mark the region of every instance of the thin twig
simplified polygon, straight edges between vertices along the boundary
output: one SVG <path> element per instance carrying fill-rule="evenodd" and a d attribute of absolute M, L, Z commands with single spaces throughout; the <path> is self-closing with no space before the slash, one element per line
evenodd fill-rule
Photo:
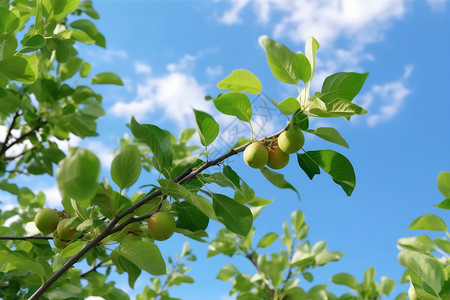
<path fill-rule="evenodd" d="M 32 134 L 36 131 L 40 129 L 42 126 L 46 124 L 46 121 L 42 121 L 41 123 L 33 128 L 29 131 L 23 134 L 12 142 L 13 143 L 5 144 L 3 149 L 4 149 L 3 153 L 1 152 L 0 151 L 0 156 L 2 155 L 9 149 L 16 144 L 21 142 L 22 141 L 27 137 Z"/>
<path fill-rule="evenodd" d="M 12 130 L 15 124 L 16 120 L 20 114 L 20 113 L 19 109 L 15 114 L 11 123 L 9 127 L 4 141 L 1 146 L 0 153 L 0 158 L 5 153 L 8 148 L 7 149 L 7 144 L 11 135 Z"/>
<path fill-rule="evenodd" d="M 100 262 L 89 270 L 81 274 L 80 277 L 82 277 L 82 278 L 87 276 L 88 274 L 97 270 L 97 268 L 101 267 L 103 263 L 104 262 Z"/>
<path fill-rule="evenodd" d="M 0 240 L 34 240 L 32 239 L 39 240 L 50 240 L 54 238 L 50 236 L 23 236 L 19 237 L 15 236 L 0 236 Z"/>

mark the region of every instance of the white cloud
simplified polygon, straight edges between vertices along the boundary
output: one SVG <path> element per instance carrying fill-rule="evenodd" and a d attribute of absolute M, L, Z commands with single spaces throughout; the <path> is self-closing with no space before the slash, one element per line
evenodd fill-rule
<path fill-rule="evenodd" d="M 39 190 L 35 190 L 34 193 L 39 193 L 37 192 L 41 191 L 45 194 L 46 198 L 46 206 L 48 206 L 54 208 L 58 207 L 62 207 L 61 199 L 62 201 L 61 195 L 59 191 L 59 189 L 56 184 L 53 186 L 42 189 L 43 188 L 39 188 Z"/>
<path fill-rule="evenodd" d="M 96 55 L 99 59 L 104 61 L 107 62 L 111 62 L 117 59 L 126 60 L 128 57 L 128 55 L 126 51 L 122 50 L 107 49 L 103 51 L 102 51 L 101 55 Z"/>
<path fill-rule="evenodd" d="M 406 81 L 412 73 L 413 67 L 412 65 L 407 65 L 401 78 L 395 81 L 380 85 L 374 85 L 369 92 L 366 93 L 359 98 L 358 103 L 360 105 L 369 111 L 374 111 L 374 113 L 368 113 L 367 124 L 372 127 L 389 120 L 396 116 L 402 107 L 405 99 L 411 92 L 406 85 Z M 376 101 L 380 101 L 377 108 L 369 109 Z"/>
<path fill-rule="evenodd" d="M 113 149 L 110 148 L 103 144 L 102 142 L 98 141 L 91 141 L 87 144 L 86 148 L 92 151 L 99 159 L 102 167 L 108 170 L 110 169 L 111 163 L 114 157 Z"/>
<path fill-rule="evenodd" d="M 201 53 L 196 56 L 190 55 L 191 54 L 186 54 L 176 63 L 172 63 L 167 65 L 166 69 L 170 72 L 185 72 L 189 73 L 193 71 L 197 58 L 201 56 Z"/>
<path fill-rule="evenodd" d="M 223 72 L 222 66 L 220 65 L 216 65 L 214 66 L 210 66 L 206 67 L 205 71 L 207 75 L 211 77 L 212 78 L 214 78 L 222 74 Z"/>
<path fill-rule="evenodd" d="M 243 22 L 242 21 L 239 17 L 239 14 L 244 7 L 249 3 L 250 3 L 250 0 L 231 0 L 231 2 L 232 6 L 230 10 L 226 11 L 219 20 L 222 23 L 229 25 Z M 264 2 L 266 1 L 261 1 Z"/>
<path fill-rule="evenodd" d="M 436 12 L 441 12 L 445 10 L 445 8 L 447 0 L 427 0 L 427 2 L 431 9 Z"/>
<path fill-rule="evenodd" d="M 147 73 L 151 73 L 151 67 L 147 64 L 143 62 L 134 62 L 135 72 L 138 73 L 142 73 L 146 74 Z"/>

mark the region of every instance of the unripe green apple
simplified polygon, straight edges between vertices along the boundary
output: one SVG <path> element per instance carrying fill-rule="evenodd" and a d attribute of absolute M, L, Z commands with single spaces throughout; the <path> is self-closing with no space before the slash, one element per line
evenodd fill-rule
<path fill-rule="evenodd" d="M 291 128 L 295 125 L 291 125 L 291 126 L 288 130 L 280 134 L 278 138 L 278 145 L 282 151 L 289 154 L 294 153 L 300 150 L 303 146 L 305 141 L 304 136 L 301 130 L 296 128 Z"/>
<path fill-rule="evenodd" d="M 61 239 L 56 236 L 53 236 L 53 240 L 55 247 L 60 248 L 58 249 L 63 249 L 67 244 L 67 242 Z"/>
<path fill-rule="evenodd" d="M 268 152 L 266 147 L 259 142 L 254 142 L 245 148 L 244 152 L 243 157 L 247 165 L 253 168 L 261 168 L 265 166 L 268 160 Z"/>
<path fill-rule="evenodd" d="M 54 231 L 57 227 L 59 220 L 59 215 L 55 210 L 48 208 L 44 208 L 38 212 L 35 217 L 34 221 L 36 225 L 37 228 L 44 234 L 48 234 Z"/>
<path fill-rule="evenodd" d="M 273 169 L 281 169 L 285 167 L 288 164 L 289 160 L 289 154 L 288 154 L 284 152 L 277 146 L 273 146 L 269 148 L 268 153 L 268 159 L 267 166 L 268 166 Z"/>
<path fill-rule="evenodd" d="M 62 239 L 68 241 L 72 240 L 73 237 L 76 231 L 76 229 L 70 229 L 70 227 L 68 226 L 66 226 L 66 224 L 69 219 L 62 219 L 59 223 L 57 227 L 57 235 Z"/>
<path fill-rule="evenodd" d="M 174 218 L 169 212 L 163 211 L 159 211 L 154 214 L 149 218 L 148 223 L 148 228 L 149 232 L 153 239 L 160 241 L 166 240 L 172 236 L 174 232 L 176 227 L 176 223 Z"/>

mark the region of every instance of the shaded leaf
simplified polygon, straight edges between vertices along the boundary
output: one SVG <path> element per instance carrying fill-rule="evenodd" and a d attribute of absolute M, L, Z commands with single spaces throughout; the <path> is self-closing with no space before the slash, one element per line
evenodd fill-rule
<path fill-rule="evenodd" d="M 140 268 L 144 270 L 153 275 L 162 275 L 166 274 L 166 266 L 164 260 L 161 255 L 159 248 L 153 243 L 148 241 L 127 241 L 127 243 L 122 244 L 113 251 L 122 256 Z"/>
<path fill-rule="evenodd" d="M 235 233 L 244 236 L 246 236 L 252 227 L 253 219 L 252 213 L 248 207 L 224 195 L 218 194 L 212 194 L 214 210 L 218 220 L 225 225 L 226 228 Z"/>
<path fill-rule="evenodd" d="M 282 189 L 290 189 L 294 191 L 297 195 L 300 200 L 300 196 L 298 192 L 292 184 L 291 184 L 284 179 L 284 175 L 271 170 L 265 167 L 264 167 L 260 169 L 260 170 L 264 177 L 275 186 Z"/>

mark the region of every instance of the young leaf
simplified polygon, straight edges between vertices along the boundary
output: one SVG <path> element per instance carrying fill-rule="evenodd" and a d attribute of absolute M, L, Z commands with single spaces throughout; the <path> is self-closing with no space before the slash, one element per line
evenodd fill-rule
<path fill-rule="evenodd" d="M 110 72 L 105 72 L 95 75 L 91 80 L 91 84 L 110 84 L 119 85 L 123 86 L 124 85 L 120 77 L 114 73 Z"/>
<path fill-rule="evenodd" d="M 239 270 L 233 265 L 231 264 L 227 264 L 229 265 L 224 265 L 219 272 L 216 278 L 223 281 L 226 281 L 232 277 L 237 274 L 240 274 Z"/>
<path fill-rule="evenodd" d="M 59 0 L 57 1 L 43 1 L 43 5 L 45 6 L 45 9 L 50 15 L 53 14 L 53 18 L 55 21 L 59 21 L 72 12 L 75 11 L 78 6 L 80 2 L 80 0 Z"/>
<path fill-rule="evenodd" d="M 161 255 L 159 248 L 153 243 L 148 241 L 128 241 L 127 243 L 119 244 L 121 245 L 113 250 L 113 251 L 120 255 L 124 257 L 128 260 L 133 263 L 141 269 L 144 270 L 153 275 L 162 275 L 166 274 L 166 266 L 164 260 Z"/>
<path fill-rule="evenodd" d="M 300 196 L 297 190 L 288 182 L 284 179 L 284 175 L 271 170 L 265 167 L 259 170 L 261 170 L 261 172 L 265 178 L 275 186 L 282 189 L 290 189 L 294 191 L 297 195 L 300 200 Z"/>
<path fill-rule="evenodd" d="M 447 227 L 445 223 L 439 216 L 432 214 L 426 214 L 414 220 L 410 225 L 408 229 L 423 230 L 443 231 L 445 232 L 447 231 Z"/>
<path fill-rule="evenodd" d="M 353 275 L 346 273 L 339 273 L 335 275 L 334 275 L 331 279 L 332 282 L 339 285 L 343 285 L 347 286 L 355 291 L 358 290 L 358 285 L 359 285 L 357 280 Z"/>
<path fill-rule="evenodd" d="M 136 146 L 132 145 L 126 145 L 121 151 L 113 160 L 111 164 L 111 177 L 114 182 L 118 185 L 120 189 L 130 188 L 138 179 L 141 172 L 142 165 L 141 160 L 141 154 L 139 150 Z"/>
<path fill-rule="evenodd" d="M 248 207 L 224 195 L 218 194 L 212 194 L 214 210 L 218 220 L 225 225 L 226 228 L 235 233 L 244 236 L 246 236 L 252 227 L 253 219 L 252 213 Z"/>
<path fill-rule="evenodd" d="M 72 198 L 76 200 L 83 200 L 92 198 L 95 194 L 97 190 L 97 182 L 100 172 L 100 160 L 91 152 L 81 148 L 72 148 L 68 156 L 60 161 L 56 176 L 58 186 L 63 198 Z"/>
<path fill-rule="evenodd" d="M 316 151 L 308 151 L 304 153 L 321 168 L 331 176 L 334 182 L 340 185 L 349 197 L 352 193 L 356 183 L 356 179 L 353 167 L 346 157 L 332 150 L 320 150 Z"/>
<path fill-rule="evenodd" d="M 362 115 L 367 113 L 367 111 L 361 107 L 355 104 L 348 100 L 340 99 L 326 100 L 322 98 L 315 97 L 309 107 L 309 113 L 314 116 L 321 117 L 330 117 L 328 118 L 344 117 L 348 118 L 354 115 Z"/>
<path fill-rule="evenodd" d="M 395 281 L 385 276 L 382 276 L 381 279 L 381 284 L 380 286 L 381 290 L 385 295 L 389 296 L 392 291 L 395 287 L 396 284 Z"/>
<path fill-rule="evenodd" d="M 288 98 L 284 100 L 280 103 L 277 106 L 282 113 L 287 116 L 290 115 L 294 114 L 299 108 L 300 110 L 300 104 L 298 100 L 296 98 L 292 97 L 288 97 Z"/>
<path fill-rule="evenodd" d="M 221 112 L 227 115 L 235 116 L 239 119 L 246 122 L 250 122 L 252 115 L 252 107 L 251 103 L 249 99 L 245 94 L 238 92 L 229 92 L 231 93 L 226 93 L 215 99 L 214 102 L 215 107 Z"/>
<path fill-rule="evenodd" d="M 321 127 L 314 130 L 305 130 L 305 131 L 315 135 L 323 139 L 336 144 L 349 148 L 348 144 L 335 128 L 329 127 Z"/>
<path fill-rule="evenodd" d="M 305 55 L 308 59 L 310 63 L 311 67 L 311 79 L 313 78 L 315 70 L 315 58 L 317 51 L 318 50 L 320 46 L 316 39 L 315 38 L 311 36 L 312 37 L 309 37 L 305 45 Z"/>
<path fill-rule="evenodd" d="M 358 94 L 362 87 L 369 73 L 362 73 L 343 72 L 341 73 L 337 73 L 330 76 L 325 79 L 322 88 L 321 93 L 324 94 L 320 97 L 324 100 L 344 99 L 350 101 Z"/>
<path fill-rule="evenodd" d="M 436 205 L 432 205 L 435 207 L 443 209 L 450 209 L 450 199 L 448 198 L 444 200 L 440 203 Z"/>
<path fill-rule="evenodd" d="M 439 175 L 437 181 L 437 185 L 439 190 L 446 198 L 450 198 L 450 172 L 442 171 Z"/>
<path fill-rule="evenodd" d="M 217 137 L 219 133 L 219 126 L 212 116 L 204 112 L 200 111 L 194 109 L 194 112 L 198 131 L 202 145 L 206 147 L 214 141 Z"/>
<path fill-rule="evenodd" d="M 148 124 L 142 125 L 137 122 L 133 117 L 130 124 L 130 127 L 133 134 L 138 140 L 145 143 L 151 150 L 154 156 L 154 162 L 158 170 L 164 174 L 168 174 L 172 166 L 173 155 L 172 144 L 170 138 L 167 133 L 158 127 L 154 125 Z"/>
<path fill-rule="evenodd" d="M 22 56 L 14 56 L 6 58 L 0 61 L 0 72 L 8 76 L 11 80 L 15 80 L 26 84 L 30 84 L 37 80 L 38 74 L 38 60 L 35 53 L 34 55 Z"/>
<path fill-rule="evenodd" d="M 254 74 L 249 71 L 242 69 L 233 70 L 231 74 L 223 80 L 218 83 L 217 87 L 221 89 L 228 89 L 235 92 L 244 92 L 257 95 L 261 92 L 262 86 L 260 81 Z"/>
<path fill-rule="evenodd" d="M 264 35 L 259 38 L 259 42 L 266 53 L 269 66 L 274 76 L 282 82 L 296 85 L 298 81 L 308 82 L 311 76 L 311 67 L 307 58 L 301 54 L 296 54 L 284 45 L 280 43 L 276 42 Z"/>
<path fill-rule="evenodd" d="M 262 248 L 266 248 L 272 244 L 274 242 L 275 242 L 278 237 L 278 234 L 271 232 L 262 237 L 260 241 L 258 242 L 257 247 Z"/>

